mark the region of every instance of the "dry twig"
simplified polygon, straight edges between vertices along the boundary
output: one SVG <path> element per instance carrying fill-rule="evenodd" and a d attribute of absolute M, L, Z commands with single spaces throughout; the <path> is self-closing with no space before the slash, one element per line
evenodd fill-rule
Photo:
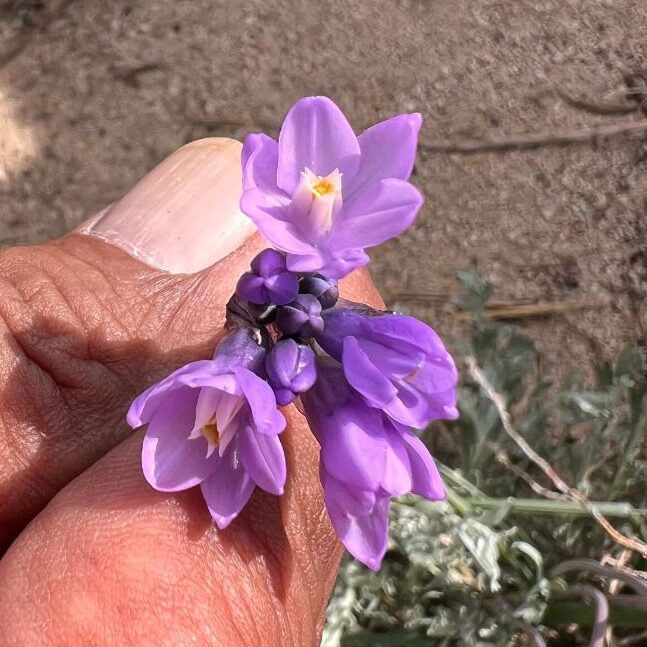
<path fill-rule="evenodd" d="M 606 103 L 600 103 L 577 97 L 574 97 L 562 90 L 558 89 L 556 93 L 564 102 L 573 107 L 597 115 L 623 115 L 630 114 L 637 111 L 640 107 L 637 102 L 628 103 L 624 102 Z"/>
<path fill-rule="evenodd" d="M 567 496 L 552 491 L 546 488 L 536 481 L 527 473 L 518 466 L 513 464 L 508 454 L 502 449 L 493 443 L 491 447 L 495 454 L 497 461 L 527 483 L 534 492 L 547 499 L 560 500 L 567 500 Z"/>
<path fill-rule="evenodd" d="M 587 309 L 601 308 L 606 305 L 602 303 L 589 303 L 585 302 L 581 303 L 565 302 L 550 302 L 548 303 L 526 304 L 500 305 L 486 304 L 483 314 L 488 318 L 494 320 L 505 320 L 524 319 L 546 317 L 556 315 L 563 315 L 569 312 Z M 465 316 L 470 316 L 467 312 Z"/>
<path fill-rule="evenodd" d="M 484 308 L 483 313 L 485 317 L 494 320 L 507 320 L 537 318 L 564 314 L 581 310 L 602 308 L 608 305 L 602 302 L 570 302 L 572 301 L 534 303 L 529 299 L 507 300 L 497 299 L 489 299 Z M 415 302 L 423 304 L 442 305 L 450 299 L 450 295 L 445 293 L 401 292 L 393 298 L 393 302 Z M 458 320 L 467 320 L 473 318 L 471 314 L 466 312 L 462 312 L 457 315 Z"/>
<path fill-rule="evenodd" d="M 470 376 L 481 388 L 496 408 L 504 430 L 522 451 L 526 457 L 539 467 L 561 493 L 587 510 L 593 518 L 617 544 L 636 552 L 647 558 L 647 544 L 634 537 L 628 537 L 616 529 L 599 511 L 582 492 L 569 486 L 543 457 L 539 456 L 520 434 L 513 427 L 503 398 L 494 388 L 476 362 L 475 357 L 467 356 L 465 360 Z"/>
<path fill-rule="evenodd" d="M 612 124 L 595 128 L 523 135 L 495 138 L 490 138 L 456 141 L 420 142 L 420 149 L 432 153 L 450 153 L 471 154 L 487 152 L 506 152 L 518 150 L 529 150 L 541 147 L 557 147 L 575 144 L 594 144 L 603 139 L 626 134 L 647 132 L 647 118 L 635 121 Z"/>
<path fill-rule="evenodd" d="M 642 641 L 644 645 L 647 641 L 647 631 L 643 631 L 638 634 L 624 638 L 616 642 L 616 647 L 627 647 L 630 645 L 639 645 Z"/>

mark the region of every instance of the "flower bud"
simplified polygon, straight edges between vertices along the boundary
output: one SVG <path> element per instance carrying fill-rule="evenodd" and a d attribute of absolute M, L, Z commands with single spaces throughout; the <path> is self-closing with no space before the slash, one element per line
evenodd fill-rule
<path fill-rule="evenodd" d="M 295 399 L 295 395 L 306 391 L 316 382 L 316 365 L 314 353 L 310 347 L 298 343 L 292 339 L 284 339 L 277 342 L 268 354 L 266 360 L 266 368 L 270 383 L 275 392 L 276 400 L 279 405 L 285 405 L 290 403 Z"/>
<path fill-rule="evenodd" d="M 251 263 L 251 271 L 242 275 L 237 284 L 236 292 L 239 297 L 255 304 L 265 304 L 270 303 L 278 305 L 284 305 L 294 300 L 298 292 L 298 278 L 296 274 L 287 270 L 285 256 L 281 253 L 273 249 L 265 249 L 256 256 Z"/>
<path fill-rule="evenodd" d="M 287 335 L 296 335 L 304 337 L 312 337 L 322 332 L 324 327 L 323 320 L 321 316 L 321 304 L 312 294 L 299 294 L 292 303 L 280 307 L 277 313 L 275 323 L 279 330 Z"/>
<path fill-rule="evenodd" d="M 339 297 L 339 291 L 336 279 L 329 279 L 319 274 L 312 274 L 304 276 L 299 283 L 299 292 L 311 294 L 317 298 L 321 304 L 323 310 L 334 307 Z"/>

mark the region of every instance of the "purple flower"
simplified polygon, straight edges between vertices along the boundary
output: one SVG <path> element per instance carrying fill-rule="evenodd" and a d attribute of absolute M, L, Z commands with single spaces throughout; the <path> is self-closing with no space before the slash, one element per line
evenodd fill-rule
<path fill-rule="evenodd" d="M 322 362 L 318 366 L 318 378 L 313 388 L 301 396 L 309 425 L 321 446 L 320 471 L 326 506 L 335 531 L 351 554 L 372 569 L 378 569 L 387 547 L 388 506 L 391 497 L 413 492 L 432 500 L 444 499 L 445 488 L 432 458 L 422 442 L 404 426 L 393 421 L 380 410 L 370 407 L 347 385 L 340 366 L 335 362 Z"/>
<path fill-rule="evenodd" d="M 236 292 L 240 297 L 254 304 L 261 304 L 272 303 L 278 305 L 290 303 L 298 294 L 298 279 L 297 275 L 287 270 L 285 255 L 273 249 L 265 249 L 254 258 L 251 263 L 251 272 L 247 272 L 242 275 L 237 283 Z"/>
<path fill-rule="evenodd" d="M 324 350 L 343 364 L 344 375 L 353 388 L 360 393 L 369 405 L 383 410 L 396 421 L 407 426 L 423 428 L 433 419 L 455 419 L 458 415 L 456 403 L 457 372 L 453 361 L 438 335 L 428 326 L 412 317 L 396 314 L 364 315 L 350 308 L 337 308 L 323 312 L 324 332 L 316 337 Z"/>
<path fill-rule="evenodd" d="M 305 392 L 313 385 L 316 379 L 316 365 L 314 353 L 310 347 L 298 343 L 292 339 L 285 339 L 277 342 L 267 355 L 266 367 L 270 382 L 274 390 L 278 404 L 286 405 L 294 401 L 296 394 Z"/>
<path fill-rule="evenodd" d="M 320 303 L 317 298 L 310 294 L 299 294 L 293 302 L 278 309 L 275 322 L 280 331 L 287 335 L 298 335 L 304 337 L 311 337 L 323 331 L 323 321 L 321 315 L 322 308 Z"/>
<path fill-rule="evenodd" d="M 218 347 L 214 360 L 197 361 L 181 368 L 140 395 L 132 404 L 128 414 L 128 423 L 134 428 L 148 423 L 142 449 L 142 467 L 146 480 L 157 490 L 170 492 L 183 490 L 199 485 L 213 519 L 220 528 L 226 527 L 240 512 L 257 486 L 273 494 L 282 494 L 286 476 L 285 458 L 278 435 L 285 427 L 285 418 L 278 412 L 272 388 L 248 368 L 258 359 L 259 353 L 244 344 L 245 334 L 235 333 Z"/>
<path fill-rule="evenodd" d="M 287 268 L 296 272 L 318 272 L 330 278 L 340 278 L 370 260 L 363 250 L 381 243 L 401 233 L 410 226 L 422 204 L 422 195 L 407 181 L 413 168 L 421 118 L 420 114 L 402 114 L 373 126 L 357 137 L 340 109 L 327 97 L 310 97 L 299 100 L 289 111 L 282 125 L 278 142 L 264 134 L 253 134 L 246 138 L 242 154 L 243 182 L 241 210 L 249 216 L 268 240 L 277 248 L 287 253 Z"/>

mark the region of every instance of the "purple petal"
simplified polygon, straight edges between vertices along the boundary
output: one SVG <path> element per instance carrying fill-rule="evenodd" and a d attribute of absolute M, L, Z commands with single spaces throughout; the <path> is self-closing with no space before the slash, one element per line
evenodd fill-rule
<path fill-rule="evenodd" d="M 360 489 L 342 482 L 330 475 L 325 468 L 320 462 L 320 480 L 331 501 L 334 501 L 334 507 L 343 509 L 346 513 L 356 516 L 365 515 L 370 513 L 376 501 L 376 495 L 374 491 Z"/>
<path fill-rule="evenodd" d="M 276 343 L 269 353 L 266 364 L 268 375 L 273 386 L 287 388 L 296 392 L 301 392 L 310 388 L 316 379 L 316 370 L 315 355 L 311 348 L 302 344 L 298 344 L 292 339 L 283 339 Z"/>
<path fill-rule="evenodd" d="M 410 460 L 404 443 L 400 434 L 393 431 L 386 436 L 388 447 L 386 458 L 384 477 L 382 483 L 382 488 L 390 494 L 396 496 L 405 494 L 411 491 L 412 485 L 412 480 Z"/>
<path fill-rule="evenodd" d="M 244 143 L 241 157 L 243 173 L 243 191 L 255 188 L 260 189 L 272 203 L 276 204 L 286 200 L 288 196 L 284 196 L 277 185 L 278 147 L 276 141 L 262 133 L 247 136 Z"/>
<path fill-rule="evenodd" d="M 242 464 L 233 460 L 233 451 L 229 449 L 214 471 L 201 485 L 201 489 L 211 515 L 219 528 L 223 529 L 229 525 L 234 518 L 238 515 L 249 499 L 256 485 L 246 471 Z"/>
<path fill-rule="evenodd" d="M 350 181 L 358 168 L 360 156 L 360 147 L 352 128 L 339 108 L 327 97 L 307 97 L 294 104 L 286 116 L 281 129 L 278 142 L 278 163 L 277 184 L 282 190 L 291 195 L 299 182 L 301 172 L 308 168 L 320 176 L 326 176 L 336 169 L 340 171 L 346 181 Z"/>
<path fill-rule="evenodd" d="M 339 297 L 339 290 L 338 283 L 335 279 L 326 278 L 317 274 L 309 275 L 302 278 L 299 283 L 299 289 L 301 293 L 309 293 L 316 297 L 320 302 L 323 310 L 335 307 Z"/>
<path fill-rule="evenodd" d="M 282 332 L 287 335 L 298 335 L 302 337 L 311 337 L 323 331 L 323 320 L 321 317 L 321 304 L 312 294 L 299 294 L 293 302 L 280 308 L 276 314 L 275 325 Z"/>
<path fill-rule="evenodd" d="M 362 186 L 382 179 L 395 178 L 406 180 L 410 177 L 415 162 L 418 134 L 423 120 L 419 113 L 412 113 L 399 115 L 370 127 L 360 135 L 358 139 L 361 150 L 360 164 L 356 174 L 349 185 L 345 187 L 344 194 L 345 199 Z"/>
<path fill-rule="evenodd" d="M 178 376 L 177 381 L 181 384 L 195 388 L 210 387 L 224 391 L 231 394 L 240 394 L 240 389 L 234 376 L 230 373 L 226 373 L 220 374 L 216 373 L 214 367 L 215 361 L 208 361 L 206 366 L 202 370 L 184 374 Z"/>
<path fill-rule="evenodd" d="M 423 364 L 426 358 L 424 353 L 418 349 L 412 346 L 407 352 L 403 352 L 398 348 L 394 348 L 390 345 L 373 341 L 360 333 L 356 337 L 362 350 L 370 361 L 384 373 L 400 377 L 408 376 Z"/>
<path fill-rule="evenodd" d="M 375 571 L 379 570 L 387 547 L 388 537 L 388 511 L 390 502 L 388 498 L 380 498 L 370 514 L 359 517 L 344 517 L 342 523 L 338 523 L 337 514 L 331 513 L 331 519 L 339 535 L 342 542 L 351 555 L 371 569 Z"/>
<path fill-rule="evenodd" d="M 443 342 L 431 327 L 415 318 L 406 315 L 394 314 L 385 314 L 380 316 L 365 319 L 363 326 L 366 330 L 369 330 L 372 337 L 392 346 L 395 339 L 408 345 L 404 352 L 411 352 L 411 346 L 423 350 L 429 355 L 448 355 Z"/>
<path fill-rule="evenodd" d="M 298 294 L 298 276 L 286 270 L 286 260 L 285 255 L 276 250 L 268 248 L 259 253 L 251 262 L 251 272 L 244 273 L 239 280 L 236 287 L 236 293 L 242 298 L 256 304 L 271 303 L 282 305 L 291 302 Z"/>
<path fill-rule="evenodd" d="M 439 417 L 445 417 L 436 414 L 437 410 L 433 401 L 427 394 L 422 393 L 404 382 L 398 382 L 397 395 L 391 402 L 383 406 L 384 412 L 394 420 L 408 427 L 413 427 L 419 429 L 423 429 L 430 421 Z"/>
<path fill-rule="evenodd" d="M 219 343 L 214 353 L 213 361 L 215 372 L 220 374 L 233 373 L 237 368 L 244 367 L 256 373 L 264 365 L 266 351 L 257 341 L 253 330 L 249 328 L 240 328 L 227 334 Z"/>
<path fill-rule="evenodd" d="M 250 265 L 252 270 L 257 274 L 263 277 L 268 277 L 285 271 L 286 265 L 285 256 L 277 250 L 267 248 L 262 251 L 252 260 Z"/>
<path fill-rule="evenodd" d="M 193 436 L 198 435 L 194 432 L 201 432 L 202 427 L 211 421 L 223 396 L 234 397 L 229 395 L 218 389 L 206 388 L 200 388 L 195 408 L 195 418 L 192 430 Z"/>
<path fill-rule="evenodd" d="M 275 390 L 275 394 L 277 405 L 281 406 L 285 406 L 294 402 L 296 398 L 296 394 L 290 389 L 284 388 L 279 388 Z"/>
<path fill-rule="evenodd" d="M 298 368 L 299 354 L 299 346 L 294 339 L 283 339 L 276 343 L 269 353 L 266 362 L 268 374 L 273 383 L 284 386 L 290 386 L 292 379 L 297 372 Z"/>
<path fill-rule="evenodd" d="M 276 305 L 284 305 L 289 303 L 297 297 L 298 293 L 298 277 L 294 273 L 286 271 L 275 275 L 265 279 L 265 286 L 271 302 Z"/>
<path fill-rule="evenodd" d="M 323 357 L 317 359 L 317 372 L 318 378 L 313 387 L 302 395 L 302 401 L 308 420 L 314 428 L 313 432 L 318 433 L 318 428 L 326 424 L 337 409 L 349 402 L 357 401 L 358 397 L 350 387 L 344 377 L 341 365 L 330 358 Z M 317 438 L 321 443 L 321 438 Z"/>
<path fill-rule="evenodd" d="M 292 389 L 297 393 L 301 393 L 309 389 L 314 383 L 317 377 L 315 355 L 311 348 L 305 346 L 301 346 L 299 356 L 297 374 L 292 380 L 291 385 Z"/>
<path fill-rule="evenodd" d="M 278 310 L 275 322 L 277 327 L 282 333 L 291 335 L 292 334 L 300 333 L 303 327 L 307 325 L 309 321 L 309 314 L 303 310 L 289 304 Z"/>
<path fill-rule="evenodd" d="M 411 381 L 414 386 L 424 392 L 431 394 L 453 392 L 457 384 L 458 376 L 453 360 L 449 354 L 445 354 L 440 357 L 433 357 L 422 365 L 416 372 Z M 455 396 L 453 400 L 455 403 Z"/>
<path fill-rule="evenodd" d="M 401 381 L 398 385 L 398 399 L 385 408 L 386 412 L 395 420 L 407 426 L 422 429 L 428 425 L 432 420 L 443 419 L 452 420 L 458 418 L 458 411 L 456 407 L 456 388 L 454 387 L 442 392 L 425 392 L 414 383 L 409 383 Z"/>
<path fill-rule="evenodd" d="M 300 272 L 318 272 L 330 278 L 340 279 L 356 269 L 369 263 L 370 259 L 362 249 L 347 249 L 343 240 L 339 242 L 340 247 L 327 250 L 314 250 L 308 254 L 298 255 L 294 253 L 288 253 L 287 260 L 288 268 L 293 271 Z"/>
<path fill-rule="evenodd" d="M 377 245 L 402 233 L 412 224 L 423 202 L 423 196 L 414 186 L 403 180 L 395 179 L 386 179 L 360 187 L 350 199 L 345 202 L 334 228 L 332 245 L 341 244 L 351 248 L 363 248 Z"/>
<path fill-rule="evenodd" d="M 379 569 L 387 547 L 388 535 L 388 519 L 389 497 L 378 497 L 368 511 L 363 514 L 357 514 L 358 510 L 356 505 L 350 510 L 346 508 L 350 496 L 344 491 L 345 487 L 333 478 L 327 478 L 324 490 L 324 498 L 332 524 L 337 534 L 349 552 L 357 559 L 373 570 Z M 360 494 L 353 498 L 361 498 Z"/>
<path fill-rule="evenodd" d="M 205 438 L 189 440 L 188 437 L 194 424 L 196 407 L 199 391 L 195 389 L 183 388 L 167 396 L 160 404 L 153 415 L 145 435 L 142 451 L 142 466 L 145 477 L 152 487 L 161 491 L 178 491 L 187 489 L 201 483 L 215 468 L 219 459 L 216 452 L 206 459 L 208 446 Z"/>
<path fill-rule="evenodd" d="M 286 477 L 286 464 L 283 449 L 278 436 L 273 436 L 256 433 L 252 427 L 246 426 L 238 430 L 237 446 L 240 460 L 254 482 L 265 491 L 278 495 L 282 495 Z"/>
<path fill-rule="evenodd" d="M 293 253 L 288 253 L 287 258 L 287 263 L 288 269 L 294 272 L 313 272 L 326 265 L 321 251 L 313 247 L 306 253 L 301 253 L 297 252 Z"/>
<path fill-rule="evenodd" d="M 364 396 L 372 406 L 383 407 L 392 401 L 397 396 L 397 391 L 389 379 L 374 365 L 363 351 L 356 337 L 346 337 L 343 341 L 343 353 L 342 358 L 344 374 L 351 386 Z"/>
<path fill-rule="evenodd" d="M 134 399 L 130 406 L 126 416 L 127 423 L 132 429 L 136 429 L 147 423 L 151 413 L 158 403 L 162 391 L 170 388 L 170 383 L 166 382 L 162 387 L 162 383 L 154 384 L 139 395 Z"/>
<path fill-rule="evenodd" d="M 167 396 L 169 392 L 181 386 L 180 377 L 197 373 L 201 374 L 205 371 L 209 371 L 212 367 L 212 362 L 208 360 L 201 360 L 186 365 L 177 370 L 156 384 L 150 387 L 137 397 L 132 403 L 127 414 L 127 423 L 134 429 L 139 427 L 149 422 L 156 409 Z"/>
<path fill-rule="evenodd" d="M 264 194 L 258 189 L 254 188 L 245 191 L 242 195 L 240 205 L 241 209 L 254 223 L 260 231 L 274 246 L 283 251 L 296 254 L 309 254 L 314 249 L 311 244 L 302 240 L 299 232 L 287 218 L 287 213 L 285 209 L 279 206 L 268 204 Z M 288 262 L 288 268 L 293 270 Z"/>
<path fill-rule="evenodd" d="M 388 447 L 385 437 L 384 425 L 381 412 L 370 409 L 360 402 L 356 405 L 348 404 L 334 412 L 319 431 L 319 440 L 322 447 L 321 456 L 326 468 L 331 475 L 343 482 L 363 489 L 376 490 L 381 487 L 384 477 L 386 466 Z"/>
<path fill-rule="evenodd" d="M 274 435 L 281 433 L 285 429 L 286 423 L 285 418 L 277 409 L 274 393 L 268 383 L 247 369 L 239 369 L 235 375 L 238 383 L 248 402 L 255 427 L 261 434 Z"/>
<path fill-rule="evenodd" d="M 265 287 L 265 279 L 250 272 L 245 272 L 239 279 L 236 286 L 236 294 L 243 299 L 255 304 L 262 304 L 266 302 L 267 298 L 267 293 Z"/>
<path fill-rule="evenodd" d="M 363 324 L 365 317 L 350 308 L 344 307 L 337 307 L 325 311 L 322 315 L 324 322 L 324 329 L 322 334 L 317 336 L 317 341 L 327 353 L 340 362 L 342 361 L 343 342 L 344 338 L 351 336 L 358 337 L 361 333 Z"/>
<path fill-rule="evenodd" d="M 434 460 L 425 446 L 419 438 L 413 434 L 409 433 L 404 433 L 403 438 L 409 457 L 413 484 L 412 488 L 412 492 L 431 500 L 441 500 L 445 499 L 447 495 L 445 487 L 437 467 Z"/>

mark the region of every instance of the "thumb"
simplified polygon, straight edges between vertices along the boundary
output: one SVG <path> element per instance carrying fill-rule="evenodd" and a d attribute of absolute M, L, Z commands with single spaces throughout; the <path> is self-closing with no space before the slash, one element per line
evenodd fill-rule
<path fill-rule="evenodd" d="M 139 182 L 121 199 L 81 226 L 78 231 L 101 239 L 119 247 L 151 266 L 176 274 L 197 272 L 210 266 L 240 247 L 254 232 L 254 225 L 238 210 L 242 182 L 240 160 L 242 146 L 239 141 L 223 138 L 209 138 L 192 142 L 173 153 Z"/>
<path fill-rule="evenodd" d="M 222 331 L 225 304 L 237 280 L 261 245 L 250 222 L 237 209 L 241 186 L 240 143 L 225 138 L 196 141 L 176 151 L 136 185 L 127 195 L 71 234 L 45 245 L 0 250 L 0 329 L 0 411 L 0 551 L 58 490 L 120 441 L 129 432 L 123 419 L 130 400 L 144 388 L 182 363 L 210 355 Z"/>
<path fill-rule="evenodd" d="M 121 341 L 135 343 L 150 350 L 153 364 L 149 366 L 146 357 L 137 357 L 138 353 L 123 355 L 123 370 L 128 374 L 135 368 L 135 377 L 147 382 L 188 359 L 211 354 L 215 340 L 221 333 L 225 312 L 224 305 L 232 294 L 238 277 L 248 268 L 250 260 L 263 244 L 251 222 L 239 209 L 242 180 L 240 157 L 242 146 L 238 141 L 222 138 L 210 138 L 193 142 L 177 150 L 134 186 L 125 196 L 83 225 L 74 233 L 60 241 L 65 250 L 94 264 L 100 263 L 114 298 L 111 303 L 112 315 L 122 323 Z M 127 255 L 115 251 L 115 247 L 125 251 Z"/>

